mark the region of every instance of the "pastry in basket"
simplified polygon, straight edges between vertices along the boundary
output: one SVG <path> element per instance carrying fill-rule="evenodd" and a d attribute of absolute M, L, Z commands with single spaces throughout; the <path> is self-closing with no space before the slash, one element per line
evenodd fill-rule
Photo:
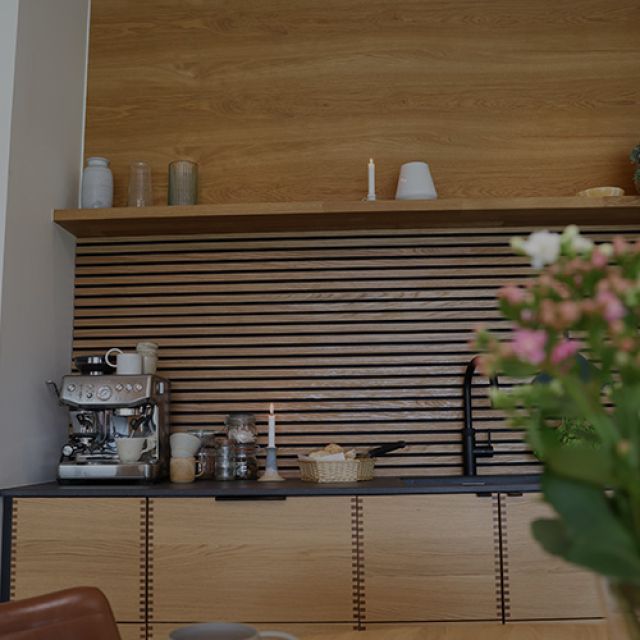
<path fill-rule="evenodd" d="M 311 451 L 305 459 L 312 459 L 318 461 L 342 461 L 356 458 L 356 451 L 352 449 L 347 451 L 339 445 L 331 442 L 322 449 Z"/>

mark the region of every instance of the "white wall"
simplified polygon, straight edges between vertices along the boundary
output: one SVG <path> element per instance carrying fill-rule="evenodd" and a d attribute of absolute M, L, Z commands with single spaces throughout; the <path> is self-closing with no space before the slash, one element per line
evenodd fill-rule
<path fill-rule="evenodd" d="M 13 86 L 18 14 L 18 0 L 1 0 L 0 5 L 0 292 L 1 290 L 4 243 L 4 234 L 6 215 L 8 170 L 9 166 L 9 149 L 11 133 L 11 119 L 13 99 Z M 1 295 L 0 297 L 0 310 L 1 308 Z"/>
<path fill-rule="evenodd" d="M 0 488 L 54 479 L 59 452 L 66 433 L 66 415 L 57 406 L 44 385 L 45 378 L 58 379 L 69 370 L 72 330 L 74 239 L 51 223 L 52 208 L 76 207 L 82 150 L 88 0 L 19 0 L 8 178 L 0 311 Z M 9 134 L 0 120 L 0 137 Z M 7 86 L 2 84 L 0 91 L 4 96 Z"/>

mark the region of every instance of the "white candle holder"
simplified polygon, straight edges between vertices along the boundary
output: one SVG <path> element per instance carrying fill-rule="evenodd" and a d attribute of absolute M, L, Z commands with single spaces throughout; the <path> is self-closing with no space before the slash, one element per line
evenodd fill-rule
<path fill-rule="evenodd" d="M 280 482 L 286 480 L 278 473 L 277 460 L 277 448 L 275 447 L 266 447 L 267 455 L 264 473 L 261 476 L 258 481 L 263 482 Z"/>

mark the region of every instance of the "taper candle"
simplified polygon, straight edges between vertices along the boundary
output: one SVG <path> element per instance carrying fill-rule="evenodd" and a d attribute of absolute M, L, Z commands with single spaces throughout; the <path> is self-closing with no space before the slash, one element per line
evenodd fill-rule
<path fill-rule="evenodd" d="M 268 447 L 275 447 L 275 428 L 276 424 L 275 420 L 274 405 L 275 404 L 271 403 L 268 421 Z"/>
<path fill-rule="evenodd" d="M 372 157 L 371 159 L 370 157 L 368 165 L 368 188 L 367 201 L 376 201 L 375 184 L 375 165 Z"/>

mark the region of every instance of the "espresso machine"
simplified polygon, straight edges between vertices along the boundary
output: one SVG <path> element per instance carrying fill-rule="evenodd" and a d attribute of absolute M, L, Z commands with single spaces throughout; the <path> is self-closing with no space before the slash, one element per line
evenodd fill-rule
<path fill-rule="evenodd" d="M 60 403 L 69 410 L 69 432 L 68 441 L 62 448 L 58 471 L 58 482 L 127 481 L 155 482 L 168 476 L 170 451 L 169 440 L 169 381 L 154 375 L 82 375 L 73 374 L 63 377 L 60 387 L 48 380 L 48 385 L 55 391 Z M 147 449 L 136 462 L 122 462 L 118 457 L 117 438 L 134 437 L 146 438 Z"/>

